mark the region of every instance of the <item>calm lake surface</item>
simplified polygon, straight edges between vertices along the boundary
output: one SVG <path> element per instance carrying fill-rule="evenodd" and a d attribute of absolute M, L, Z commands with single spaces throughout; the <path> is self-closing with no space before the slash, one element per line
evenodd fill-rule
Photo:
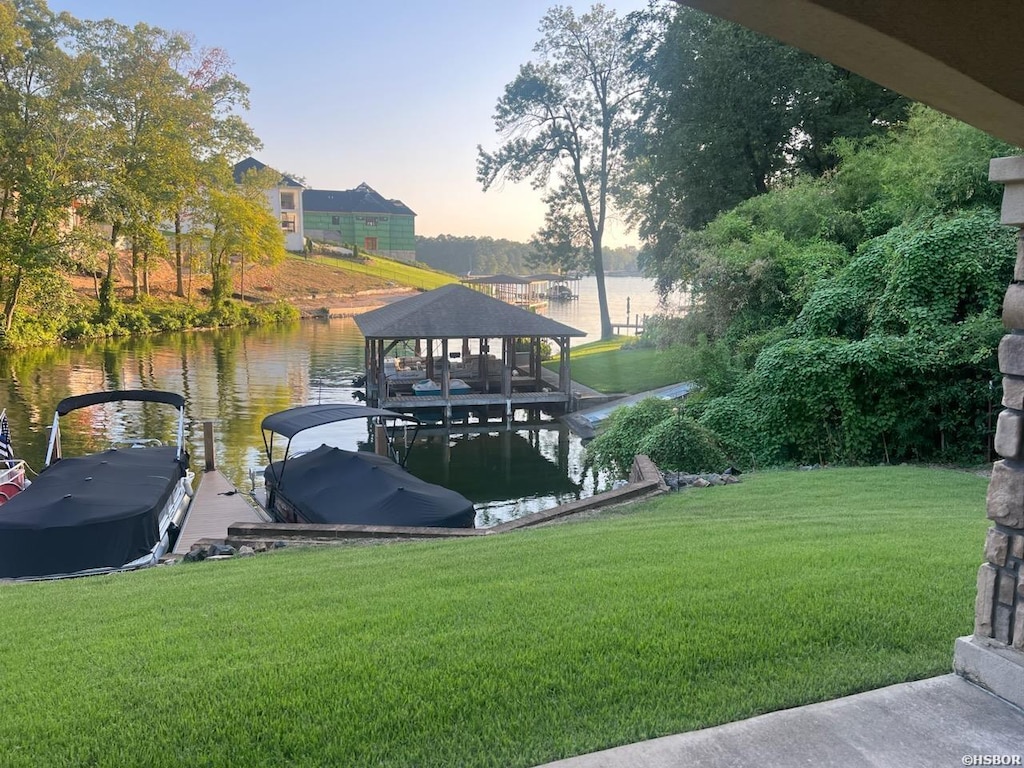
<path fill-rule="evenodd" d="M 673 294 L 664 308 L 660 307 L 653 281 L 642 277 L 606 277 L 610 320 L 615 324 L 626 324 L 628 311 L 628 322 L 633 323 L 637 316 L 651 315 L 660 312 L 677 312 L 685 297 L 681 294 Z M 588 336 L 581 340 L 574 340 L 574 344 L 587 343 L 600 339 L 600 318 L 595 277 L 591 276 L 582 279 L 579 284 L 579 300 L 552 303 L 544 314 L 566 324 L 586 332 Z"/>
<path fill-rule="evenodd" d="M 46 434 L 57 402 L 66 396 L 107 389 L 158 388 L 179 392 L 186 397 L 186 437 L 195 468 L 203 467 L 202 422 L 214 422 L 217 466 L 242 490 L 250 489 L 250 472 L 261 472 L 267 460 L 259 422 L 270 413 L 298 405 L 354 402 L 353 377 L 362 373 L 363 339 L 352 319 L 334 319 L 263 328 L 230 329 L 102 341 L 0 355 L 0 406 L 7 408 L 15 453 L 38 470 L 44 461 Z M 583 445 L 564 426 L 552 421 L 547 429 L 495 430 L 486 434 L 421 436 L 410 453 L 408 469 L 422 478 L 455 489 L 475 502 L 478 526 L 489 525 L 597 493 L 611 481 L 586 469 Z M 175 410 L 154 404 L 107 404 L 77 411 L 61 420 L 64 455 L 101 450 L 133 436 L 156 436 L 173 443 Z M 628 277 L 607 279 L 612 322 L 625 323 L 627 296 L 634 314 L 657 311 L 657 298 L 648 279 Z M 579 300 L 551 306 L 549 316 L 588 333 L 584 342 L 598 338 L 600 329 L 594 278 L 581 280 Z M 350 449 L 366 447 L 367 433 L 364 422 L 354 421 L 310 430 L 296 437 L 292 451 L 315 448 L 324 442 Z"/>

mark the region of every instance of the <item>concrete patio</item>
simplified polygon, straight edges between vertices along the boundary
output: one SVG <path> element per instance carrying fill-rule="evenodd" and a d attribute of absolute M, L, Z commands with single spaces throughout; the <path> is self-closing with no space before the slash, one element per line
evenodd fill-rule
<path fill-rule="evenodd" d="M 1024 711 L 957 675 L 950 675 L 896 685 L 830 701 L 777 712 L 711 728 L 651 740 L 546 764 L 543 768 L 787 768 L 812 765 L 816 768 L 939 768 L 966 765 L 1024 765 Z"/>

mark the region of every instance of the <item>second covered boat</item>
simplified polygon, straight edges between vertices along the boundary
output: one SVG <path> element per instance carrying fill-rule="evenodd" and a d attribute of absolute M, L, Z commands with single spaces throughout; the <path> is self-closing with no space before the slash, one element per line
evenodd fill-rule
<path fill-rule="evenodd" d="M 324 444 L 308 453 L 290 455 L 292 437 L 308 429 L 350 419 L 365 419 L 392 426 L 400 422 L 418 427 L 418 420 L 395 412 L 358 405 L 337 404 L 305 406 L 290 409 L 267 416 L 262 423 L 269 464 L 264 471 L 267 512 L 278 522 L 417 527 L 473 527 L 475 519 L 474 505 L 458 492 L 418 479 L 389 457 L 392 452 L 389 440 L 389 456 L 346 450 Z M 274 434 L 287 438 L 283 459 L 273 462 Z"/>

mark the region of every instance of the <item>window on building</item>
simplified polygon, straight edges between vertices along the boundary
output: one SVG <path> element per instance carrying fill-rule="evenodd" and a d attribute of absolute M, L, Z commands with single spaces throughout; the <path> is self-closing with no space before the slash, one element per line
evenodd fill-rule
<path fill-rule="evenodd" d="M 371 251 L 376 251 L 378 247 L 378 238 L 374 237 L 364 237 L 364 249 Z"/>
<path fill-rule="evenodd" d="M 340 225 L 340 216 L 332 216 L 331 219 L 331 224 L 335 226 Z"/>
<path fill-rule="evenodd" d="M 282 191 L 280 194 L 280 204 L 282 210 L 295 210 L 295 193 L 288 191 L 289 192 Z"/>
<path fill-rule="evenodd" d="M 296 232 L 296 219 L 295 214 L 282 214 L 281 223 L 282 230 L 289 232 Z"/>
<path fill-rule="evenodd" d="M 365 226 L 370 227 L 377 227 L 378 219 L 374 217 L 365 217 L 364 222 Z"/>

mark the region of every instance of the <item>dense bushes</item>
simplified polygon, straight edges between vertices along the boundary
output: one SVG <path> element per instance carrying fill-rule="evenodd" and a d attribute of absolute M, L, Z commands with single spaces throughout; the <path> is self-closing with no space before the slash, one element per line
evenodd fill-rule
<path fill-rule="evenodd" d="M 224 302 L 217 313 L 210 308 L 190 304 L 145 300 L 137 304 L 117 304 L 108 319 L 80 304 L 66 306 L 62 311 L 36 314 L 17 313 L 11 331 L 5 340 L 5 345 L 11 347 L 24 347 L 53 342 L 54 338 L 69 341 L 84 339 L 112 337 L 203 328 L 267 324 L 299 319 L 298 309 L 286 302 L 252 306 L 229 300 Z"/>
<path fill-rule="evenodd" d="M 647 454 L 661 469 L 691 472 L 721 471 L 726 465 L 726 455 L 716 435 L 696 421 L 675 403 L 650 397 L 633 406 L 616 410 L 610 415 L 608 428 L 588 446 L 588 452 L 597 467 L 626 474 L 636 454 Z"/>
<path fill-rule="evenodd" d="M 973 129 L 918 107 L 904 129 L 860 145 L 845 143 L 839 147 L 842 163 L 833 176 L 796 182 L 792 187 L 746 201 L 699 231 L 685 233 L 673 262 L 676 279 L 689 285 L 694 302 L 687 317 L 651 321 L 650 341 L 673 355 L 680 378 L 702 386 L 684 407 L 714 444 L 736 465 L 789 463 L 898 461 L 916 459 L 968 462 L 987 456 L 991 408 L 1000 398 L 995 350 L 1002 332 L 998 311 L 1014 265 L 1016 232 L 998 223 L 999 188 L 984 179 L 990 157 L 1010 150 Z M 631 442 L 639 448 L 648 434 L 675 445 L 667 420 L 658 420 Z M 599 438 L 616 445 L 624 417 Z M 691 424 L 678 420 L 679 435 L 692 433 Z"/>

